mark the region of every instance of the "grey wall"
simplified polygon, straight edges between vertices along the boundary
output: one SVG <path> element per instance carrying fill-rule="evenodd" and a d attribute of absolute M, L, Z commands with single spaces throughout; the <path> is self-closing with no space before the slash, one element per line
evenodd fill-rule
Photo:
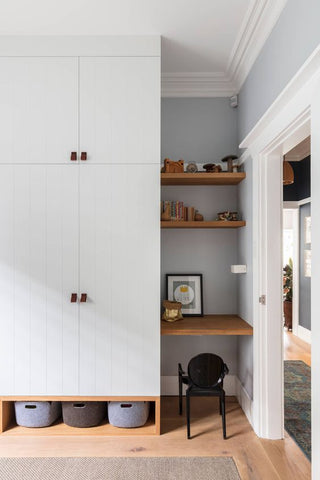
<path fill-rule="evenodd" d="M 237 153 L 238 149 L 237 134 L 237 110 L 230 107 L 228 98 L 164 98 L 162 101 L 162 118 L 161 122 L 162 134 L 162 159 L 168 157 L 174 160 L 183 159 L 187 162 L 207 163 L 214 161 L 218 161 L 223 157 L 231 153 Z"/>
<path fill-rule="evenodd" d="M 239 184 L 238 191 L 238 208 L 242 215 L 246 220 L 246 227 L 238 230 L 238 260 L 239 264 L 247 264 L 247 273 L 238 275 L 238 309 L 239 315 L 253 326 L 253 280 L 252 269 L 253 247 L 253 242 L 252 219 L 253 215 L 252 206 L 252 159 L 248 158 L 243 166 L 246 173 L 246 179 Z M 248 393 L 253 399 L 253 337 L 247 337 L 238 337 L 238 356 L 237 360 L 238 372 L 238 378 Z"/>
<path fill-rule="evenodd" d="M 230 273 L 230 265 L 237 262 L 237 230 L 207 230 L 162 230 L 161 246 L 162 272 L 162 299 L 165 295 L 165 273 L 202 273 L 204 290 L 204 313 L 237 313 L 238 304 L 237 293 L 237 276 Z M 211 99 L 162 99 L 162 158 L 168 157 L 176 160 L 182 158 L 187 162 L 194 161 L 198 163 L 217 161 L 226 154 L 237 151 L 237 112 L 229 107 L 229 101 L 225 98 L 215 98 Z M 231 374 L 237 374 L 237 337 L 192 336 L 178 337 L 164 336 L 162 340 L 162 375 L 177 375 L 177 362 L 182 362 L 186 367 L 189 360 L 198 353 L 210 351 L 222 356 L 229 366 Z M 162 200 L 183 200 L 187 205 L 197 207 L 208 221 L 215 219 L 217 212 L 228 209 L 237 210 L 237 187 L 174 187 L 162 187 Z"/>
<path fill-rule="evenodd" d="M 305 2 L 301 0 L 289 0 L 271 34 L 265 44 L 253 66 L 239 94 L 239 143 L 243 140 L 264 113 L 318 45 L 320 41 L 320 30 L 319 26 L 320 10 L 320 0 L 309 0 Z"/>
<path fill-rule="evenodd" d="M 311 215 L 311 203 L 309 203 L 304 205 L 300 206 L 300 261 L 299 284 L 299 325 L 300 325 L 309 330 L 311 330 L 311 277 L 304 277 L 304 250 L 312 248 L 310 244 L 305 244 L 304 231 L 304 227 L 305 217 Z"/>

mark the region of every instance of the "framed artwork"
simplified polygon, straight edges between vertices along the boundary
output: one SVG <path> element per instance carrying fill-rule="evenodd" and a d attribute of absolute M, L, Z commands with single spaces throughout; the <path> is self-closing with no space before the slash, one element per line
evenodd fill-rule
<path fill-rule="evenodd" d="M 166 274 L 166 291 L 168 300 L 181 302 L 182 306 L 182 312 L 183 316 L 203 316 L 203 303 L 202 274 Z"/>
<path fill-rule="evenodd" d="M 306 216 L 304 222 L 305 222 L 304 227 L 305 243 L 307 244 L 311 244 L 311 216 Z"/>

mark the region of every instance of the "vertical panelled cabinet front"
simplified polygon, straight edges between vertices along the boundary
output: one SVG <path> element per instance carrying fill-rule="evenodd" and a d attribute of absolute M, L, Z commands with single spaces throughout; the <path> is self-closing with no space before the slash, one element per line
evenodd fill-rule
<path fill-rule="evenodd" d="M 78 178 L 76 172 L 71 166 L 11 165 L 1 165 L 0 170 L 0 220 L 2 227 L 0 238 L 0 322 L 1 326 L 0 345 L 0 395 L 14 395 L 73 394 L 78 391 L 78 326 L 79 308 L 77 303 L 70 303 L 71 293 L 78 291 L 79 266 L 78 259 Z"/>
<path fill-rule="evenodd" d="M 83 57 L 28 57 L 0 58 L 0 131 L 0 221 L 3 229 L 0 238 L 0 395 L 160 396 L 160 332 L 159 321 L 160 231 L 159 219 L 160 177 L 159 164 L 160 78 L 159 57 Z"/>
<path fill-rule="evenodd" d="M 159 395 L 160 346 L 158 313 L 160 308 L 159 301 L 160 236 L 159 229 L 159 167 L 155 165 L 80 165 L 80 293 L 87 293 L 87 301 L 80 304 L 80 395 L 92 394 L 103 395 L 106 391 L 113 395 Z"/>

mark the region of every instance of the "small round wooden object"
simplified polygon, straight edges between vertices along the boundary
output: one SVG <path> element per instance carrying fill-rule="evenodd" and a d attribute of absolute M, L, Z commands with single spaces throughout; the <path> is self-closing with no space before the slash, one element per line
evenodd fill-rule
<path fill-rule="evenodd" d="M 195 221 L 203 221 L 204 219 L 203 215 L 198 212 L 196 212 L 194 218 Z"/>

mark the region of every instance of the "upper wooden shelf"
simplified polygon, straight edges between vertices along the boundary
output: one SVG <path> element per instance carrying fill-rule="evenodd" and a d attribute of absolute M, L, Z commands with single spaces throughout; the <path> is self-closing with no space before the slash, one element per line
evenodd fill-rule
<path fill-rule="evenodd" d="M 161 335 L 253 335 L 253 328 L 245 321 L 237 315 L 206 315 L 202 317 L 186 317 L 181 320 L 171 323 L 165 321 L 161 321 Z"/>
<path fill-rule="evenodd" d="M 161 173 L 161 184 L 164 185 L 236 185 L 240 183 L 246 176 L 246 172 L 238 172 L 234 173 L 226 172 L 214 173 L 199 172 L 195 173 Z"/>
<path fill-rule="evenodd" d="M 173 220 L 171 221 L 161 221 L 161 228 L 172 229 L 180 228 L 184 229 L 188 228 L 195 229 L 201 229 L 224 228 L 237 228 L 244 227 L 247 223 L 244 221 L 191 221 Z"/>

